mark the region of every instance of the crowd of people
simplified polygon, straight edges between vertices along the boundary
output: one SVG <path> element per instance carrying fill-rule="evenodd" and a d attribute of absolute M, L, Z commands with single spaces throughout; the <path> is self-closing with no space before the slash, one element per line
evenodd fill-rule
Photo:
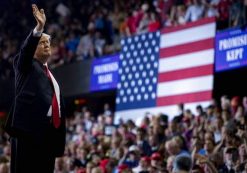
<path fill-rule="evenodd" d="M 178 105 L 182 112 L 169 121 L 167 115 L 161 114 L 160 115 L 144 116 L 142 122 L 137 124 L 134 120 L 121 121 L 116 125 L 113 124 L 113 113 L 108 104 L 105 105 L 104 110 L 101 115 L 94 115 L 85 107 L 77 111 L 67 119 L 67 142 L 64 156 L 57 159 L 54 173 L 171 173 L 175 169 L 180 169 L 186 171 L 196 173 L 247 173 L 247 97 L 234 97 L 230 99 L 226 96 L 222 96 L 220 104 L 214 101 L 207 107 L 203 109 L 199 104 L 196 108 L 196 113 L 183 109 L 183 104 Z M 2 134 L 1 142 L 0 173 L 8 173 L 8 168 L 10 156 L 10 147 L 5 133 Z M 176 162 L 179 158 L 184 161 Z"/>
<path fill-rule="evenodd" d="M 64 156 L 57 159 L 54 173 L 170 173 L 174 170 L 190 171 L 194 173 L 247 173 L 247 97 L 236 97 L 230 98 L 223 96 L 218 104 L 216 101 L 204 109 L 198 104 L 196 113 L 183 109 L 183 104 L 179 105 L 182 114 L 175 116 L 172 121 L 168 121 L 168 115 L 163 114 L 144 116 L 140 125 L 133 120 L 120 121 L 117 125 L 113 124 L 114 116 L 113 112 L 106 103 L 103 113 L 95 116 L 88 108 L 84 107 L 67 118 L 66 150 Z M 246 0 L 154 0 L 150 1 L 134 0 L 123 1 L 105 0 L 93 0 L 64 1 L 56 0 L 44 1 L 32 0 L 39 3 L 46 11 L 48 24 L 45 31 L 52 36 L 53 54 L 49 63 L 54 68 L 61 65 L 82 60 L 100 57 L 105 55 L 120 51 L 120 41 L 122 37 L 159 30 L 160 28 L 180 25 L 206 17 L 217 17 L 217 29 L 224 29 L 228 27 L 242 26 L 246 24 L 247 4 Z M 0 5 L 0 81 L 13 77 L 12 60 L 23 39 L 32 28 L 33 24 L 31 11 L 27 10 L 30 5 L 27 1 L 1 0 Z M 0 173 L 8 173 L 10 160 L 10 145 L 6 133 L 2 132 L 0 138 Z M 15 13 L 14 17 L 10 14 Z"/>
<path fill-rule="evenodd" d="M 46 10 L 48 24 L 45 31 L 52 36 L 52 42 L 53 54 L 49 64 L 54 68 L 60 65 L 81 60 L 100 57 L 117 52 L 121 49 L 120 44 L 120 38 L 137 34 L 156 31 L 162 28 L 185 24 L 206 17 L 217 17 L 217 29 L 224 29 L 228 27 L 243 26 L 246 24 L 247 4 L 246 0 L 129 0 L 125 1 L 109 0 L 96 0 L 92 1 L 88 0 L 66 1 L 54 0 L 47 1 L 33 0 L 32 3 L 37 3 Z M 2 0 L 0 6 L 1 10 L 0 21 L 1 26 L 0 31 L 0 78 L 3 79 L 13 75 L 11 65 L 13 57 L 16 53 L 22 41 L 34 25 L 31 13 L 29 9 L 30 5 L 29 1 Z M 16 14 L 13 18 L 12 14 Z"/>

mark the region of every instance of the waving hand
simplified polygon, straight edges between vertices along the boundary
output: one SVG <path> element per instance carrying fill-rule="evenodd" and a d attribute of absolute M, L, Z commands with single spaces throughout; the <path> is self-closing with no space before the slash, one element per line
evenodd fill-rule
<path fill-rule="evenodd" d="M 43 9 L 41 9 L 39 10 L 37 6 L 34 4 L 32 4 L 33 14 L 36 20 L 37 24 L 36 28 L 37 28 L 38 31 L 44 30 L 43 29 L 46 21 L 46 17 Z"/>

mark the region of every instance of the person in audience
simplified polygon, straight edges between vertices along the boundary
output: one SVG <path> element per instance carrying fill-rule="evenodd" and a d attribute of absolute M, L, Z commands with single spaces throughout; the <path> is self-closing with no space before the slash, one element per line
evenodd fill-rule
<path fill-rule="evenodd" d="M 239 167 L 238 166 L 240 165 L 238 165 L 239 160 L 238 149 L 234 147 L 228 147 L 224 149 L 224 165 L 223 167 L 219 169 L 219 173 L 234 173 L 238 171 Z"/>
<path fill-rule="evenodd" d="M 181 155 L 177 155 L 175 158 L 173 165 L 173 173 L 190 173 L 190 172 L 192 168 L 192 160 L 190 156 L 185 154 L 179 154 Z"/>
<path fill-rule="evenodd" d="M 191 21 L 190 22 L 196 21 L 203 17 L 203 15 L 205 8 L 201 1 L 202 0 L 192 0 L 192 4 L 190 5 L 189 6 L 186 11 L 185 16 L 185 21 L 187 22 Z"/>

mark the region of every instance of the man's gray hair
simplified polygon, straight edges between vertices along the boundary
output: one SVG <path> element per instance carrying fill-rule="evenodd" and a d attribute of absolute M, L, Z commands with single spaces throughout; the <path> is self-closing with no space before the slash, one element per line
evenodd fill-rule
<path fill-rule="evenodd" d="M 188 154 L 180 154 L 178 155 L 177 155 L 174 161 L 173 166 L 173 173 L 176 173 L 180 171 L 187 171 L 189 173 L 192 167 L 192 160 L 190 155 Z"/>
<path fill-rule="evenodd" d="M 42 33 L 42 36 L 44 36 L 48 37 L 49 41 L 51 41 L 51 35 L 50 35 L 46 33 Z"/>

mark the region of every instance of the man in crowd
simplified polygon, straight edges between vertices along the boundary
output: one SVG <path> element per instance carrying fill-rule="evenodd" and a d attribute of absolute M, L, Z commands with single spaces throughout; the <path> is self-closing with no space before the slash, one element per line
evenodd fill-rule
<path fill-rule="evenodd" d="M 173 173 L 189 173 L 192 167 L 192 160 L 190 156 L 186 154 L 179 154 L 181 155 L 177 155 L 174 161 L 173 166 Z"/>

